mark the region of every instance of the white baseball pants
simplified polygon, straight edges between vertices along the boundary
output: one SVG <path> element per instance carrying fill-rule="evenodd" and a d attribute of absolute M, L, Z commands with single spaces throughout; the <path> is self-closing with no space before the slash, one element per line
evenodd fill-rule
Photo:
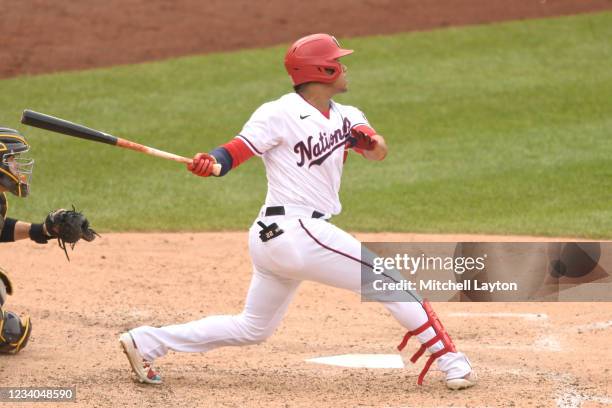
<path fill-rule="evenodd" d="M 256 220 L 267 224 L 276 223 L 285 233 L 264 243 L 259 236 L 260 227 L 255 221 L 249 230 L 249 249 L 253 264 L 253 275 L 243 311 L 237 315 L 210 316 L 196 321 L 157 328 L 144 325 L 130 331 L 142 356 L 151 361 L 164 355 L 170 350 L 185 352 L 205 352 L 221 346 L 240 346 L 259 343 L 270 337 L 280 323 L 301 281 L 308 280 L 361 293 L 361 243 L 351 235 L 322 219 L 307 218 L 313 210 L 294 208 L 287 216 L 261 216 Z M 413 330 L 427 322 L 427 316 L 419 301 L 409 302 L 382 302 L 400 324 L 408 330 Z M 467 359 L 462 353 L 446 353 L 437 360 L 439 369 L 446 373 L 448 379 L 462 377 L 472 370 Z M 423 343 L 432 338 L 436 333 L 430 328 L 416 337 Z M 443 345 L 440 341 L 429 348 L 432 353 L 441 349 Z"/>

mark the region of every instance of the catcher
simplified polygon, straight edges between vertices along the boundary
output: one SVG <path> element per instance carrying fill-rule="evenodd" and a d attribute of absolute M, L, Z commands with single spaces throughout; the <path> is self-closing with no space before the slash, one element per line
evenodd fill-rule
<path fill-rule="evenodd" d="M 21 156 L 29 150 L 29 145 L 23 136 L 16 130 L 0 127 L 0 242 L 11 242 L 27 238 L 41 244 L 47 243 L 50 239 L 57 238 L 60 247 L 65 251 L 67 258 L 66 242 L 73 247 L 81 237 L 87 241 L 92 241 L 98 233 L 91 229 L 85 216 L 73 210 L 65 210 L 61 209 L 50 213 L 46 218 L 43 223 L 37 224 L 20 221 L 6 216 L 8 206 L 5 192 L 9 192 L 19 197 L 26 197 L 29 193 L 29 182 L 31 177 L 34 160 Z M 7 273 L 0 267 L 0 353 L 6 353 L 15 354 L 25 347 L 28 341 L 32 327 L 29 317 L 20 318 L 16 313 L 2 310 L 8 296 L 14 292 Z"/>

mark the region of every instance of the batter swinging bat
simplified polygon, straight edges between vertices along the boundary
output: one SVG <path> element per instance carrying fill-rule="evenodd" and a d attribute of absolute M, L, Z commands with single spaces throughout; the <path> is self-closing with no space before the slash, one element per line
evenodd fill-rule
<path fill-rule="evenodd" d="M 140 152 L 150 155 L 187 164 L 193 161 L 188 158 L 143 145 L 93 129 L 55 117 L 30 110 L 24 110 L 21 121 L 23 124 L 55 132 L 84 139 L 108 144 Z M 221 173 L 221 164 L 215 164 L 213 167 L 213 174 L 217 176 Z"/>

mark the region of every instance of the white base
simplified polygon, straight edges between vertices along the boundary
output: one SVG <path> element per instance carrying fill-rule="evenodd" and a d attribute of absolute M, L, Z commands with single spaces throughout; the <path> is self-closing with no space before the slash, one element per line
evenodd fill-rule
<path fill-rule="evenodd" d="M 344 355 L 340 355 L 314 358 L 305 360 L 305 361 L 314 363 L 353 368 L 376 368 L 399 369 L 403 369 L 405 366 L 400 354 L 346 354 Z"/>

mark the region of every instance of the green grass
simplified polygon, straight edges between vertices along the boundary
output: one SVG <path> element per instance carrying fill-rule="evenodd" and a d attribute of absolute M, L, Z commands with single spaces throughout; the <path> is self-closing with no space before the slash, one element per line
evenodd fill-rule
<path fill-rule="evenodd" d="M 391 147 L 388 159 L 381 163 L 366 162 L 353 155 L 346 164 L 341 195 L 345 212 L 334 221 L 348 230 L 379 231 L 460 232 L 583 236 L 612 239 L 612 12 L 589 15 L 345 40 L 344 45 L 357 51 L 347 59 L 352 91 L 336 100 L 360 107 Z M 178 164 L 18 125 L 21 109 L 29 108 L 73 120 L 124 137 L 187 156 L 216 147 L 236 134 L 257 106 L 290 90 L 282 62 L 285 47 L 183 58 L 153 63 L 89 71 L 0 80 L 0 123 L 22 129 L 32 143 L 36 161 L 31 198 L 11 198 L 11 215 L 36 221 L 52 208 L 77 204 L 101 230 L 203 230 L 246 229 L 265 198 L 265 177 L 261 161 L 255 158 L 220 180 L 194 177 Z"/>

